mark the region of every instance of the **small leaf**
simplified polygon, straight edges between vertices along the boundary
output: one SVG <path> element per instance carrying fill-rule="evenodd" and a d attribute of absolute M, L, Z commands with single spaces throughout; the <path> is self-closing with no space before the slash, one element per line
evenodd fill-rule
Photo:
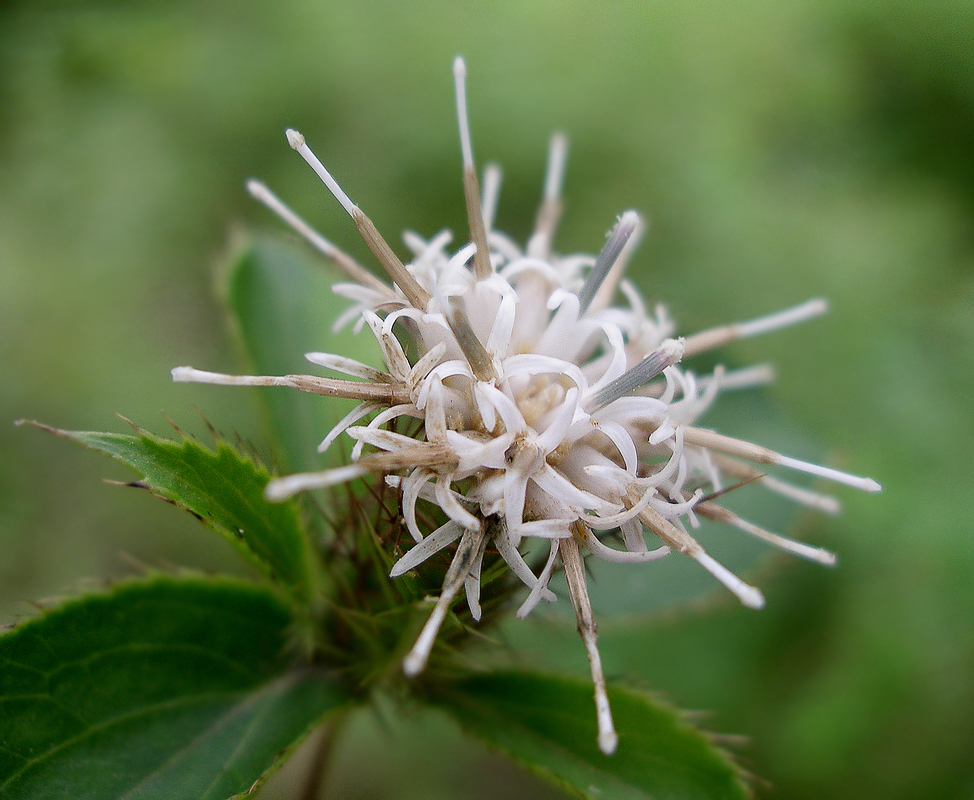
<path fill-rule="evenodd" d="M 598 749 L 592 686 L 586 681 L 528 672 L 498 672 L 472 677 L 437 688 L 432 701 L 454 715 L 464 729 L 490 746 L 504 752 L 523 765 L 578 796 L 595 800 L 738 800 L 750 796 L 737 767 L 707 736 L 692 726 L 680 712 L 665 705 L 644 692 L 616 686 L 608 690 L 620 743 L 614 756 L 603 755 Z"/>
<path fill-rule="evenodd" d="M 307 372 L 317 369 L 304 359 L 304 354 L 313 351 L 336 353 L 372 364 L 379 364 L 377 347 L 367 331 L 357 336 L 347 330 L 336 334 L 331 331 L 331 325 L 340 313 L 350 306 L 350 301 L 335 295 L 330 287 L 343 279 L 325 262 L 314 264 L 295 250 L 270 239 L 259 238 L 232 263 L 227 279 L 226 294 L 242 342 L 251 362 L 248 366 L 255 374 L 276 375 Z M 263 389 L 260 394 L 282 461 L 282 472 L 321 470 L 334 465 L 341 457 L 341 449 L 336 447 L 324 455 L 317 454 L 316 446 L 351 407 L 349 402 L 321 398 L 291 390 Z"/>
<path fill-rule="evenodd" d="M 0 638 L 0 796 L 6 799 L 148 800 L 220 800 L 249 790 L 323 715 L 347 703 L 347 697 L 318 671 L 293 667 L 287 653 L 289 610 L 270 589 L 228 579 L 156 576 L 115 586 L 108 593 L 82 597 L 29 621 Z"/>
<path fill-rule="evenodd" d="M 317 584 L 316 563 L 293 502 L 271 503 L 264 498 L 263 491 L 269 479 L 268 473 L 221 439 L 213 451 L 188 438 L 178 441 L 167 440 L 142 431 L 137 435 L 67 431 L 40 426 L 44 429 L 106 454 L 126 464 L 144 477 L 139 485 L 189 511 L 219 532 L 271 579 L 280 583 L 297 598 L 311 598 Z"/>

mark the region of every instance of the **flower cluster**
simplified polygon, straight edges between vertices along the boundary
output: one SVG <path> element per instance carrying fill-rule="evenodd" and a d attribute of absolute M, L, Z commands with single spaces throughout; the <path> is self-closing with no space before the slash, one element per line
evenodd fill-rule
<path fill-rule="evenodd" d="M 489 166 L 481 193 L 467 123 L 464 64 L 459 58 L 454 65 L 470 242 L 451 253 L 449 231 L 426 241 L 411 233 L 405 237 L 414 258 L 404 265 L 362 211 L 354 205 L 296 131 L 288 130 L 288 139 L 350 215 L 392 283 L 381 281 L 306 225 L 262 184 L 250 182 L 249 191 L 340 266 L 354 282 L 334 287 L 354 305 L 337 323 L 368 324 L 382 351 L 384 371 L 338 355 L 308 353 L 310 362 L 352 378 L 231 376 L 180 367 L 173 370 L 174 380 L 236 385 L 286 386 L 327 396 L 355 398 L 361 403 L 323 439 L 322 451 L 343 434 L 355 440 L 348 466 L 271 481 L 266 492 L 271 500 L 377 473 L 399 491 L 404 522 L 415 543 L 392 568 L 392 578 L 403 574 L 452 544 L 456 551 L 431 616 L 403 665 L 407 676 L 423 671 L 439 628 L 462 588 L 473 619 L 480 619 L 480 569 L 486 549 L 495 550 L 529 591 L 516 615 L 523 617 L 540 602 L 556 599 L 548 584 L 557 568 L 563 569 L 594 679 L 600 749 L 611 754 L 617 742 L 605 688 L 583 564 L 584 554 L 616 563 L 654 561 L 675 550 L 697 561 L 747 606 L 761 608 L 763 596 L 708 555 L 690 532 L 702 517 L 723 521 L 799 556 L 827 564 L 835 562 L 831 553 L 766 532 L 718 504 L 717 497 L 737 483 L 755 481 L 805 504 L 834 511 L 835 500 L 765 475 L 765 465 L 780 465 L 871 491 L 880 489 L 874 481 L 792 459 L 762 447 L 700 428 L 694 424 L 722 390 L 753 386 L 771 378 L 767 366 L 698 376 L 682 367 L 683 359 L 732 341 L 800 322 L 824 312 L 826 303 L 817 299 L 780 313 L 678 339 L 663 307 L 649 310 L 622 272 L 644 224 L 631 210 L 619 216 L 598 256 L 557 256 L 550 249 L 561 206 L 560 193 L 567 146 L 562 135 L 552 139 L 543 198 L 534 233 L 523 250 L 492 226 L 501 173 Z M 436 530 L 424 531 L 416 518 L 420 499 L 442 508 L 448 521 Z M 547 559 L 532 566 L 525 557 L 525 539 L 544 540 Z M 398 418 L 419 420 L 412 437 L 388 428 Z"/>

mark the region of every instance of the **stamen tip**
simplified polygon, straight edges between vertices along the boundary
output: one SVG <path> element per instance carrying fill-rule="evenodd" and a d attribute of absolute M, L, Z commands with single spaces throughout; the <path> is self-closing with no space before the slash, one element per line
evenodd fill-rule
<path fill-rule="evenodd" d="M 829 308 L 828 301 L 824 298 L 816 298 L 808 301 L 807 306 L 810 315 L 820 315 L 828 312 Z"/>
<path fill-rule="evenodd" d="M 638 228 L 642 223 L 642 219 L 640 215 L 637 211 L 631 209 L 622 213 L 619 218 L 618 223 L 619 227 L 624 226 L 627 233 L 626 235 L 631 235 L 631 232 Z"/>
<path fill-rule="evenodd" d="M 663 354 L 668 367 L 682 360 L 685 353 L 685 337 L 678 337 L 678 338 L 665 340 L 661 343 L 660 350 L 664 351 Z"/>
<path fill-rule="evenodd" d="M 171 374 L 172 380 L 175 382 L 192 382 L 192 375 L 195 371 L 194 368 L 186 366 L 180 366 L 172 369 Z"/>
<path fill-rule="evenodd" d="M 283 502 L 293 496 L 294 491 L 288 483 L 282 479 L 270 481 L 266 486 L 264 492 L 265 499 L 273 503 Z"/>
<path fill-rule="evenodd" d="M 756 610 L 762 609 L 765 604 L 765 599 L 761 591 L 752 586 L 744 585 L 739 590 L 738 596 L 743 605 L 748 608 Z"/>
<path fill-rule="evenodd" d="M 419 674 L 424 670 L 426 663 L 426 659 L 414 652 L 410 652 L 403 661 L 403 671 L 407 678 L 412 678 Z"/>
<path fill-rule="evenodd" d="M 301 133 L 296 130 L 290 128 L 286 130 L 286 136 L 289 144 L 293 149 L 297 150 L 306 144 L 305 138 Z"/>
<path fill-rule="evenodd" d="M 873 493 L 882 491 L 882 486 L 876 481 L 870 478 L 865 478 L 862 482 L 861 487 L 864 491 Z"/>
<path fill-rule="evenodd" d="M 462 79 L 466 77 L 466 71 L 465 62 L 462 56 L 457 56 L 454 61 L 453 66 L 453 72 L 456 79 Z"/>
<path fill-rule="evenodd" d="M 618 734 L 613 730 L 600 733 L 598 739 L 599 749 L 606 755 L 612 755 L 617 748 L 619 739 Z"/>

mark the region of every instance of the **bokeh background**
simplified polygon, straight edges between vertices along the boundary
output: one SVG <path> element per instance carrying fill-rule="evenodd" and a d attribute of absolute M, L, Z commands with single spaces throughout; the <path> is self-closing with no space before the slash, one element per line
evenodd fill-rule
<path fill-rule="evenodd" d="M 235 231 L 280 229 L 242 190 L 245 177 L 261 176 L 333 240 L 365 258 L 352 225 L 285 142 L 284 127 L 297 126 L 391 241 L 407 226 L 424 234 L 465 228 L 450 63 L 457 52 L 467 57 L 475 154 L 506 169 L 497 226 L 523 240 L 532 225 L 551 130 L 569 132 L 571 153 L 559 250 L 595 252 L 617 213 L 632 206 L 647 214 L 652 224 L 631 273 L 650 301 L 665 301 L 685 332 L 826 296 L 833 308 L 825 320 L 728 348 L 727 363 L 774 362 L 779 380 L 762 395 L 760 420 L 723 426 L 881 480 L 879 497 L 841 490 L 842 516 L 792 515 L 798 533 L 841 554 L 835 571 L 776 557 L 750 577 L 765 589 L 769 607 L 757 614 L 717 598 L 648 618 L 635 609 L 601 622 L 606 670 L 702 713 L 708 729 L 743 737 L 732 744 L 765 798 L 974 798 L 974 456 L 974 4 L 967 2 L 620 2 L 520 0 L 338 3 L 328 1 L 6 2 L 0 7 L 0 612 L 6 621 L 30 611 L 25 601 L 74 591 L 83 578 L 128 575 L 141 564 L 240 570 L 221 542 L 188 517 L 140 493 L 101 484 L 99 477 L 128 478 L 116 465 L 13 421 L 26 416 L 65 428 L 125 430 L 115 411 L 163 433 L 167 415 L 189 430 L 204 430 L 197 408 L 218 427 L 262 444 L 258 405 L 249 393 L 170 384 L 169 368 L 180 363 L 234 372 L 240 363 L 213 277 Z M 362 717 L 339 753 L 331 783 L 334 797 L 561 797 L 462 739 L 446 720 L 417 712 L 408 719 Z M 581 647 L 562 648 L 542 618 L 521 643 L 551 642 L 538 660 L 584 674 Z M 289 796 L 283 777 L 264 796 Z"/>

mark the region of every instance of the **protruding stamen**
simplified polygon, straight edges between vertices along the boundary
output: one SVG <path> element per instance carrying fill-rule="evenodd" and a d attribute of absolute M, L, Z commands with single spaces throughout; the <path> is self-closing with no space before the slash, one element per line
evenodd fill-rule
<path fill-rule="evenodd" d="M 360 234 L 373 254 L 392 279 L 400 288 L 413 306 L 425 312 L 430 297 L 429 293 L 411 275 L 376 228 L 373 222 L 353 203 L 324 166 L 307 145 L 303 135 L 292 129 L 287 129 L 287 137 L 290 144 L 312 168 L 329 190 L 352 218 Z"/>
<path fill-rule="evenodd" d="M 677 527 L 649 505 L 640 512 L 639 519 L 659 537 L 661 541 L 673 549 L 694 559 L 734 594 L 747 607 L 758 609 L 764 606 L 764 598 L 760 591 L 744 582 L 705 552 L 703 548 L 694 538 Z M 631 486 L 628 492 L 629 501 L 635 504 L 638 500 L 638 491 Z"/>
<path fill-rule="evenodd" d="M 840 510 L 840 504 L 834 497 L 810 490 L 781 480 L 765 474 L 743 462 L 712 452 L 711 459 L 723 471 L 730 474 L 749 479 L 756 479 L 767 489 L 806 506 L 830 514 L 837 514 Z"/>
<path fill-rule="evenodd" d="M 465 80 L 467 71 L 462 57 L 457 57 L 454 63 L 454 72 L 459 129 L 463 162 L 463 175 L 466 206 L 472 242 L 477 246 L 474 256 L 474 271 L 478 280 L 484 280 L 492 274 L 492 269 L 480 196 L 480 189 L 473 158 L 472 145 L 467 109 Z"/>
<path fill-rule="evenodd" d="M 568 141 L 566 136 L 560 132 L 553 135 L 550 143 L 542 202 L 536 218 L 534 234 L 528 244 L 527 249 L 530 256 L 546 260 L 549 256 L 551 243 L 561 215 L 563 206 L 561 196 L 567 158 Z"/>
<path fill-rule="evenodd" d="M 269 502 L 281 502 L 303 491 L 329 487 L 350 481 L 368 474 L 368 470 L 359 464 L 352 464 L 347 466 L 321 472 L 299 473 L 270 481 L 265 488 L 264 495 Z"/>
<path fill-rule="evenodd" d="M 755 587 L 748 585 L 729 570 L 706 553 L 702 551 L 692 554 L 693 558 L 737 597 L 745 607 L 756 609 L 764 608 L 765 600 L 763 594 Z"/>
<path fill-rule="evenodd" d="M 754 366 L 725 371 L 720 378 L 720 392 L 725 392 L 735 390 L 748 389 L 772 383 L 774 379 L 774 368 L 768 364 L 759 364 Z M 713 380 L 715 376 L 705 376 L 698 379 L 699 388 L 701 392 L 705 391 Z"/>
<path fill-rule="evenodd" d="M 389 287 L 369 272 L 349 255 L 337 247 L 310 226 L 281 200 L 263 182 L 252 179 L 247 181 L 246 188 L 251 195 L 274 213 L 316 249 L 332 261 L 351 278 L 359 283 L 391 296 L 393 292 Z"/>
<path fill-rule="evenodd" d="M 302 157 L 312 168 L 329 190 L 335 197 L 350 216 L 354 217 L 354 213 L 357 208 L 322 163 L 306 144 L 305 137 L 299 132 L 293 129 L 287 129 L 286 134 L 290 146 L 299 153 Z"/>
<path fill-rule="evenodd" d="M 695 510 L 700 514 L 705 517 L 729 524 L 785 551 L 805 559 L 828 566 L 834 566 L 836 562 L 836 556 L 832 552 L 784 537 L 765 530 L 739 517 L 732 512 L 713 503 L 705 502 L 695 506 Z"/>
<path fill-rule="evenodd" d="M 634 367 L 605 386 L 587 401 L 586 408 L 590 413 L 606 406 L 615 400 L 630 394 L 663 372 L 665 368 L 677 363 L 682 359 L 684 351 L 683 339 L 666 339 L 659 348 Z"/>
<path fill-rule="evenodd" d="M 464 168 L 473 167 L 474 163 L 466 98 L 466 69 L 463 57 L 457 56 L 454 62 L 453 67 L 461 149 Z"/>
<path fill-rule="evenodd" d="M 840 510 L 840 504 L 836 498 L 795 485 L 770 476 L 766 475 L 759 480 L 763 486 L 768 489 L 801 504 L 829 514 L 838 514 Z"/>
<path fill-rule="evenodd" d="M 579 315 L 584 314 L 593 300 L 599 288 L 616 262 L 629 239 L 640 225 L 639 215 L 634 211 L 629 210 L 623 213 L 609 234 L 595 264 L 590 271 L 578 296 L 580 306 Z"/>
<path fill-rule="evenodd" d="M 485 231 L 489 232 L 492 229 L 497 208 L 502 175 L 502 169 L 496 163 L 488 163 L 484 170 L 482 193 L 482 209 Z"/>
<path fill-rule="evenodd" d="M 881 485 L 871 478 L 866 478 L 792 458 L 752 443 L 699 428 L 683 426 L 685 443 L 715 450 L 743 458 L 752 462 L 779 465 L 838 482 L 869 492 L 877 492 L 881 490 Z"/>
<path fill-rule="evenodd" d="M 647 227 L 646 221 L 642 217 L 638 217 L 636 229 L 625 244 L 615 262 L 597 292 L 590 307 L 594 311 L 600 311 L 612 305 L 616 290 L 624 274 L 630 258 L 637 248 Z"/>
<path fill-rule="evenodd" d="M 183 382 L 234 386 L 277 387 L 285 387 L 323 396 L 336 397 L 379 402 L 389 406 L 410 402 L 409 389 L 406 385 L 359 382 L 304 375 L 264 376 L 231 375 L 200 370 L 187 366 L 172 368 L 171 373 L 174 382 Z"/>
<path fill-rule="evenodd" d="M 375 257 L 402 291 L 412 306 L 425 312 L 430 300 L 430 294 L 409 272 L 377 229 L 369 217 L 356 207 L 352 216 L 359 233 Z"/>
<path fill-rule="evenodd" d="M 761 334 L 799 323 L 823 314 L 827 312 L 829 306 L 823 298 L 816 298 L 797 306 L 744 323 L 740 324 L 740 337 L 746 338 Z"/>
<path fill-rule="evenodd" d="M 603 753 L 610 755 L 614 752 L 618 744 L 618 736 L 614 727 L 607 691 L 606 682 L 597 645 L 597 630 L 588 593 L 584 564 L 578 543 L 575 539 L 560 539 L 559 550 L 567 581 L 570 598 L 576 614 L 578 629 L 587 652 L 593 682 L 598 726 L 598 744 Z"/>
<path fill-rule="evenodd" d="M 563 132 L 555 132 L 550 141 L 543 200 L 545 202 L 560 201 L 567 159 L 568 147 L 568 138 Z"/>
<path fill-rule="evenodd" d="M 687 338 L 686 356 L 688 357 L 723 345 L 740 338 L 747 338 L 792 325 L 808 320 L 825 313 L 828 309 L 827 301 L 821 298 L 810 300 L 797 306 L 743 323 L 736 323 L 704 331 Z"/>
<path fill-rule="evenodd" d="M 413 647 L 403 661 L 403 670 L 407 677 L 413 677 L 424 670 L 437 635 L 451 604 L 474 566 L 478 564 L 483 554 L 486 542 L 486 526 L 482 525 L 480 529 L 474 531 L 468 530 L 464 533 L 453 560 L 445 577 L 441 593 L 432 612 Z"/>
<path fill-rule="evenodd" d="M 882 490 L 882 486 L 874 479 L 852 475 L 842 471 L 781 455 L 778 463 L 786 467 L 849 485 L 867 492 L 878 492 Z"/>

